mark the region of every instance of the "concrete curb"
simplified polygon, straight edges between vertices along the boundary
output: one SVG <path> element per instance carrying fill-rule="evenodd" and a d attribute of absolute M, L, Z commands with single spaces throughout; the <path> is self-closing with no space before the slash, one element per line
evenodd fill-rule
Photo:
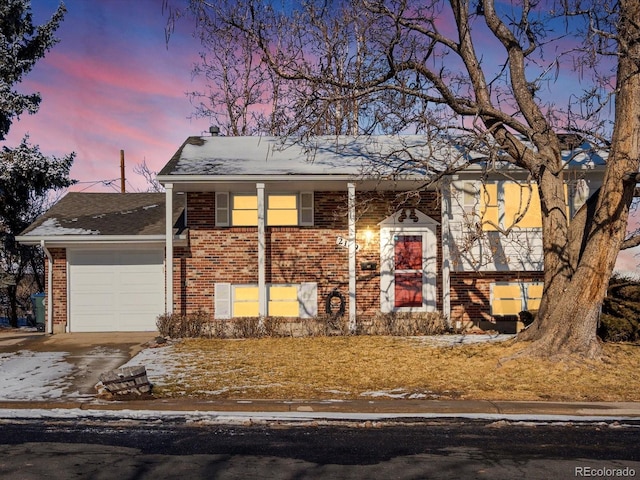
<path fill-rule="evenodd" d="M 93 398 L 85 400 L 73 400 L 26 402 L 0 402 L 0 410 L 70 410 L 122 412 L 143 411 L 159 413 L 198 412 L 225 415 L 240 415 L 245 416 L 254 414 L 269 415 L 302 415 L 306 418 L 334 418 L 360 416 L 416 418 L 461 417 L 497 418 L 571 417 L 579 420 L 583 418 L 640 419 L 640 403 L 630 402 L 526 402 L 471 400 L 376 400 L 330 401 L 298 400 L 209 400 L 187 399 L 165 399 L 130 401 L 105 401 Z"/>

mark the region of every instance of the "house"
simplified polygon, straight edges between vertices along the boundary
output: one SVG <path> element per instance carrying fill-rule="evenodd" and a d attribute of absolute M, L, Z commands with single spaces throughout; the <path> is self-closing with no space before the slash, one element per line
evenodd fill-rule
<path fill-rule="evenodd" d="M 449 140 L 436 144 L 423 136 L 317 137 L 303 143 L 272 137 L 235 137 L 207 136 L 188 138 L 157 176 L 167 191 L 162 194 L 114 194 L 70 193 L 18 237 L 22 243 L 40 244 L 48 255 L 49 331 L 154 330 L 156 316 L 164 311 L 186 313 L 205 309 L 214 320 L 244 317 L 283 317 L 298 321 L 342 309 L 352 328 L 379 313 L 441 311 L 453 327 L 514 331 L 518 312 L 537 309 L 541 295 L 542 263 L 539 200 L 524 171 L 498 161 L 492 164 L 478 153 L 471 155 Z M 606 156 L 586 145 L 576 145 L 564 152 L 567 162 L 567 211 L 572 215 L 599 185 Z M 451 163 L 466 168 L 428 184 L 425 179 Z"/>

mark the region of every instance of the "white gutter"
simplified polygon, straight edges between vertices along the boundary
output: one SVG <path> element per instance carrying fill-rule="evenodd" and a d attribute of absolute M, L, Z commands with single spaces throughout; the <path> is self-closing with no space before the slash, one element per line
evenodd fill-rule
<path fill-rule="evenodd" d="M 47 279 L 47 317 L 45 331 L 53 335 L 53 260 L 52 256 L 50 252 L 47 248 L 44 240 L 40 240 L 40 244 L 48 260 Z"/>
<path fill-rule="evenodd" d="M 160 235 L 49 235 L 45 236 L 31 235 L 24 235 L 16 237 L 17 242 L 26 245 L 41 245 L 41 241 L 45 241 L 51 246 L 55 245 L 66 246 L 70 244 L 92 244 L 112 244 L 135 243 L 165 243 L 165 234 Z"/>

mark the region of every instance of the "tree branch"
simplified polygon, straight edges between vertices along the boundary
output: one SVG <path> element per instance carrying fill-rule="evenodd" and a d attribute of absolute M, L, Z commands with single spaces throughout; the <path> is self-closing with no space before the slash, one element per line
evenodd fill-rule
<path fill-rule="evenodd" d="M 620 250 L 624 250 L 640 246 L 640 234 L 639 234 L 631 236 L 623 241 Z"/>

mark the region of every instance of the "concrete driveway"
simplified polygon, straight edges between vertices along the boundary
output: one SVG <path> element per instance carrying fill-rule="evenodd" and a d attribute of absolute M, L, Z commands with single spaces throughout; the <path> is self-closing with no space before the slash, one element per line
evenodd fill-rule
<path fill-rule="evenodd" d="M 56 399 L 94 397 L 96 393 L 94 387 L 101 373 L 118 368 L 130 360 L 159 334 L 155 332 L 74 333 L 52 335 L 33 332 L 26 333 L 15 330 L 0 330 L 0 400 L 11 401 L 55 400 Z"/>

